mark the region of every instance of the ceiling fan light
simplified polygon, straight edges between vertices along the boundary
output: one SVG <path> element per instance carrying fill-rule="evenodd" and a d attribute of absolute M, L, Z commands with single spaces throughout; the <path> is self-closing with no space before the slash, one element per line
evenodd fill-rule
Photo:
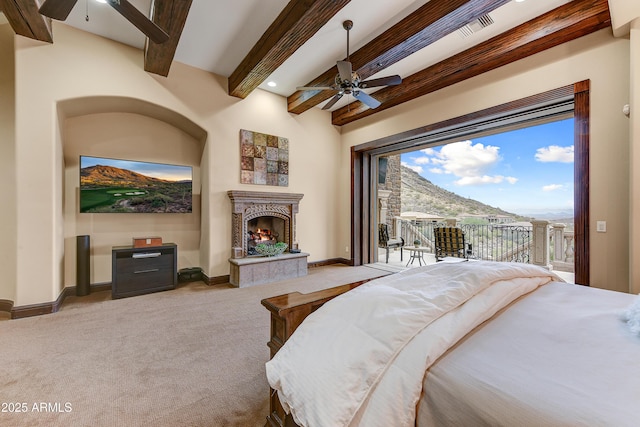
<path fill-rule="evenodd" d="M 349 59 L 349 31 L 353 25 L 352 21 L 344 21 L 343 26 L 347 32 L 347 59 L 342 61 L 337 61 L 336 65 L 338 72 L 334 79 L 334 86 L 321 88 L 319 87 L 298 87 L 298 90 L 335 90 L 339 92 L 323 106 L 322 110 L 329 110 L 343 95 L 350 95 L 358 100 L 370 108 L 377 108 L 382 103 L 363 91 L 364 88 L 401 84 L 402 80 L 398 75 L 363 81 L 358 73 L 352 68 L 352 64 Z"/>

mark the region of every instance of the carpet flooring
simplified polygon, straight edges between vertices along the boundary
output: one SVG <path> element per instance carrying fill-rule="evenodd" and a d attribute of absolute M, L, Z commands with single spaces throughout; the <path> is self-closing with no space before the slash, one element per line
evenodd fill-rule
<path fill-rule="evenodd" d="M 269 356 L 269 313 L 260 303 L 261 299 L 294 291 L 306 293 L 389 273 L 375 268 L 334 265 L 310 269 L 306 277 L 246 288 L 234 288 L 228 285 L 208 286 L 201 282 L 185 284 L 174 290 L 111 301 L 109 292 L 101 292 L 84 297 L 69 297 L 58 313 L 35 317 L 0 322 L 0 426 L 179 426 L 244 427 L 263 426 L 268 412 L 268 386 L 263 367 Z"/>

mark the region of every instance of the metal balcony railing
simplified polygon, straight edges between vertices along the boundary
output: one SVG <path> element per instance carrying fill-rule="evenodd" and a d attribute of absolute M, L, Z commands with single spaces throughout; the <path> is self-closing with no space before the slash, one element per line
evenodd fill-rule
<path fill-rule="evenodd" d="M 464 232 L 470 256 L 475 259 L 509 262 L 533 263 L 543 265 L 551 265 L 554 270 L 573 271 L 573 254 L 574 240 L 572 231 L 565 231 L 566 224 L 556 224 L 550 225 L 545 221 L 536 221 L 530 225 L 490 224 L 457 224 Z M 421 246 L 429 248 L 434 253 L 433 239 L 433 227 L 457 225 L 455 220 L 448 220 L 440 222 L 411 221 L 397 217 L 394 218 L 396 234 L 403 237 L 406 245 L 412 245 L 415 240 L 419 240 Z M 540 227 L 541 233 L 533 233 L 536 226 Z M 534 263 L 533 254 L 536 250 L 538 255 Z M 540 235 L 545 236 L 540 240 Z"/>

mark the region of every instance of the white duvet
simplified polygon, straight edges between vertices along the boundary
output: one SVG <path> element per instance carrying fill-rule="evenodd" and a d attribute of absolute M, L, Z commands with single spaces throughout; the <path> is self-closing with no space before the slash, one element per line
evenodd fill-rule
<path fill-rule="evenodd" d="M 429 366 L 450 347 L 471 330 L 517 298 L 550 281 L 563 281 L 545 269 L 522 263 L 463 262 L 437 264 L 410 270 L 371 281 L 330 301 L 306 319 L 266 366 L 267 378 L 272 388 L 277 391 L 281 403 L 299 425 L 306 427 L 323 426 L 413 426 L 415 418 L 415 407 L 420 395 L 424 373 Z"/>

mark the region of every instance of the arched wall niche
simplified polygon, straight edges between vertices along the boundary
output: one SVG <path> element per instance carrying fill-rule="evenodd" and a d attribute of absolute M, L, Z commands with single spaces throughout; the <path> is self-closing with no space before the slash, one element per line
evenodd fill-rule
<path fill-rule="evenodd" d="M 120 112 L 118 113 L 132 113 L 150 117 L 172 125 L 177 128 L 190 135 L 196 140 L 201 142 L 203 149 L 207 136 L 207 131 L 187 117 L 175 111 L 160 105 L 136 98 L 115 96 L 91 96 L 75 98 L 59 101 L 57 105 L 59 123 L 62 130 L 62 137 L 64 141 L 64 121 L 68 118 L 91 114 Z"/>
<path fill-rule="evenodd" d="M 111 250 L 113 246 L 130 245 L 133 237 L 162 237 L 163 241 L 178 244 L 178 268 L 199 266 L 206 271 L 210 267 L 201 264 L 201 252 L 208 250 L 200 246 L 209 239 L 203 237 L 209 228 L 201 209 L 208 203 L 208 171 L 202 166 L 208 132 L 200 126 L 181 114 L 156 104 L 134 98 L 97 96 L 70 99 L 59 102 L 57 106 L 60 139 L 63 153 L 62 202 L 64 247 L 63 286 L 74 286 L 76 282 L 76 235 L 89 235 L 91 240 L 90 265 L 90 280 L 92 284 L 109 283 L 111 279 Z M 142 214 L 138 213 L 88 214 L 79 212 L 79 159 L 80 155 L 183 165 L 193 167 L 193 212 L 186 214 Z"/>

